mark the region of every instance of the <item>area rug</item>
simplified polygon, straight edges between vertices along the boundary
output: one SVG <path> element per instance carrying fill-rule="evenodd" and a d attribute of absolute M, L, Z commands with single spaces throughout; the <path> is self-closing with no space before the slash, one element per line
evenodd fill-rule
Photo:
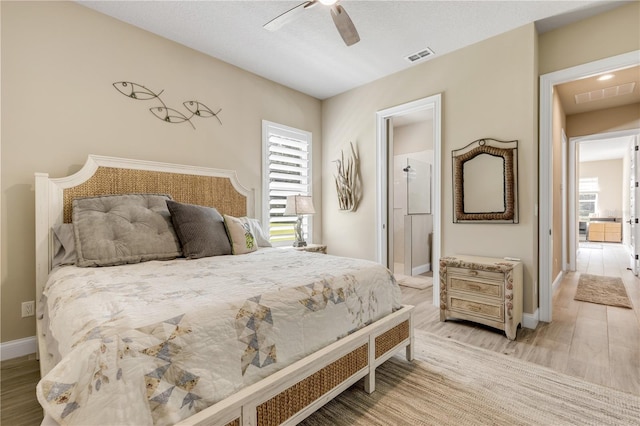
<path fill-rule="evenodd" d="M 362 382 L 357 383 L 305 420 L 302 425 L 493 425 L 637 425 L 640 418 L 640 395 L 634 395 L 574 378 L 541 366 L 421 331 L 416 331 L 415 359 L 411 364 L 398 354 L 379 367 L 376 376 L 376 391 L 370 395 L 364 392 Z"/>
<path fill-rule="evenodd" d="M 628 308 L 632 309 L 633 307 L 627 293 L 621 278 L 586 274 L 581 274 L 579 280 L 577 290 L 574 299 L 577 300 L 606 305 Z"/>
<path fill-rule="evenodd" d="M 425 289 L 429 288 L 433 286 L 433 281 L 432 277 L 422 276 L 408 276 L 400 274 L 394 274 L 397 282 L 400 286 L 403 286 L 418 289 Z"/>

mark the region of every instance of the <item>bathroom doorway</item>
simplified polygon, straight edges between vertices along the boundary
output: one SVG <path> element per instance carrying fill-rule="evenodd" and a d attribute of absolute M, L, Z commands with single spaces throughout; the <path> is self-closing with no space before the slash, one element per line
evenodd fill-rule
<path fill-rule="evenodd" d="M 428 97 L 377 112 L 377 154 L 379 169 L 377 187 L 377 260 L 395 273 L 404 274 L 405 270 L 412 275 L 420 274 L 429 269 L 435 278 L 439 273 L 438 262 L 440 253 L 441 180 L 441 94 Z M 433 279 L 433 304 L 439 307 L 439 279 Z"/>
<path fill-rule="evenodd" d="M 408 276 L 422 275 L 431 271 L 431 244 L 433 229 L 433 219 L 431 208 L 433 149 L 433 114 L 426 110 L 397 117 L 393 119 L 393 244 L 393 273 Z"/>

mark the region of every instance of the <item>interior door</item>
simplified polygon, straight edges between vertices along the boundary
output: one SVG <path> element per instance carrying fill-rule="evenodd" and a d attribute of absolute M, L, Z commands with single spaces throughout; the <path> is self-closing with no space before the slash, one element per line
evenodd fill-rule
<path fill-rule="evenodd" d="M 630 204 L 629 202 L 630 217 L 629 221 L 630 225 L 630 268 L 637 277 L 640 269 L 639 255 L 638 251 L 640 243 L 640 224 L 638 223 L 640 218 L 640 199 L 638 196 L 639 192 L 640 173 L 638 165 L 638 157 L 639 151 L 638 136 L 635 136 L 632 140 L 631 146 L 630 165 Z"/>

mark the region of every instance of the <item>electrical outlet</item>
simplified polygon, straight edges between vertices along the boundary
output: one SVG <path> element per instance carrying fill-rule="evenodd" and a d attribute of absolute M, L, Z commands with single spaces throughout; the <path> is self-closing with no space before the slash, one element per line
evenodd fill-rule
<path fill-rule="evenodd" d="M 35 315 L 35 305 L 34 301 L 29 301 L 27 302 L 22 302 L 21 309 L 22 316 L 23 318 L 33 316 Z"/>

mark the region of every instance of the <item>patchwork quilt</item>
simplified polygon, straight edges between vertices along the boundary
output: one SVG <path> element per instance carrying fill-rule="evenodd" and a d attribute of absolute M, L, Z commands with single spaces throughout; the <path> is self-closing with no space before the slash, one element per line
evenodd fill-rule
<path fill-rule="evenodd" d="M 384 316 L 401 307 L 401 293 L 393 277 L 385 267 L 373 262 L 291 250 L 267 248 L 239 256 L 219 256 L 190 260 L 182 259 L 98 268 L 62 267 L 52 272 L 45 289 L 51 336 L 55 338 L 62 359 L 37 385 L 37 396 L 46 413 L 60 424 L 138 425 L 175 423 Z"/>

